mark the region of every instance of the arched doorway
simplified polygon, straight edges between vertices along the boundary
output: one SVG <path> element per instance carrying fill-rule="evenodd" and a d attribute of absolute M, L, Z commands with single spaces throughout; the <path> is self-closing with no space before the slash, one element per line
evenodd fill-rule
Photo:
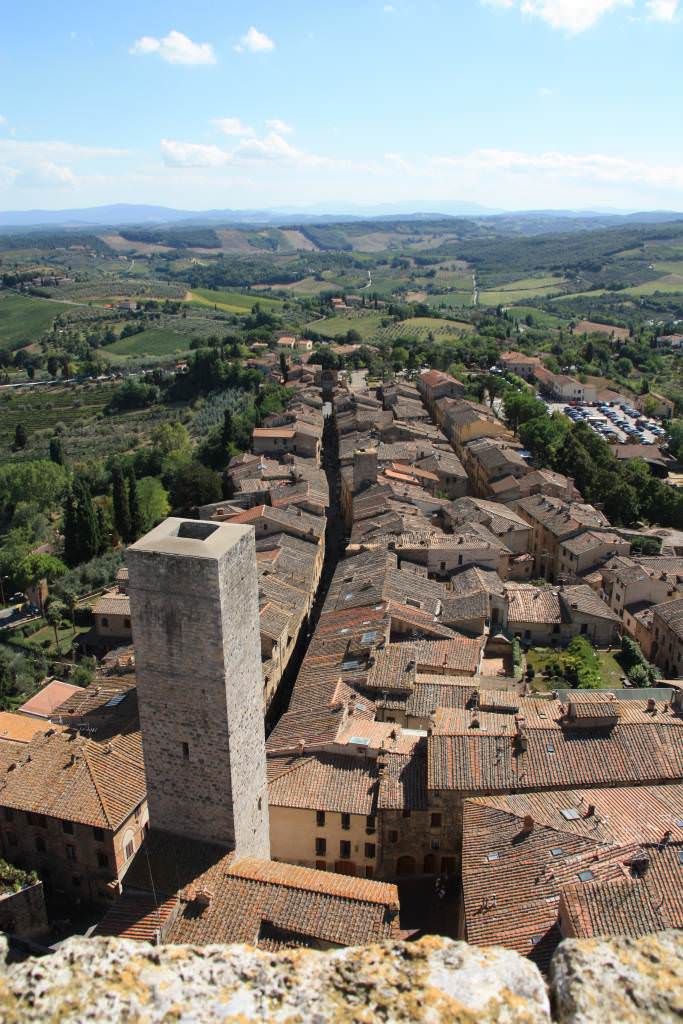
<path fill-rule="evenodd" d="M 396 864 L 396 875 L 410 875 L 415 874 L 416 867 L 415 864 L 415 859 L 411 856 L 405 855 L 398 858 Z"/>

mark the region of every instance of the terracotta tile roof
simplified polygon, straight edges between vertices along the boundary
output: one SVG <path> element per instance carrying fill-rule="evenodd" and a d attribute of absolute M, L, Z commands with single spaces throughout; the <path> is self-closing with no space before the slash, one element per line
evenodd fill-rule
<path fill-rule="evenodd" d="M 49 718 L 57 708 L 61 705 L 70 697 L 82 692 L 82 688 L 75 685 L 57 680 L 52 680 L 38 692 L 17 709 L 21 713 L 45 718 Z"/>
<path fill-rule="evenodd" d="M 672 631 L 677 638 L 683 639 L 683 598 L 681 598 L 654 606 L 653 611 L 655 622 L 659 619 L 668 629 Z"/>
<path fill-rule="evenodd" d="M 269 783 L 269 805 L 363 815 L 367 816 L 376 814 L 376 804 L 378 771 L 376 761 L 349 756 L 319 753 L 313 756 L 304 756 L 289 761 L 289 765 Z"/>
<path fill-rule="evenodd" d="M 587 585 L 565 586 L 559 593 L 561 603 L 569 618 L 572 619 L 572 612 L 577 612 L 583 615 L 620 622 L 619 616 Z"/>
<path fill-rule="evenodd" d="M 295 429 L 291 427 L 273 427 L 269 428 L 254 428 L 252 435 L 254 439 L 265 438 L 275 438 L 292 439 L 295 435 Z"/>
<path fill-rule="evenodd" d="M 463 636 L 457 636 L 452 639 L 444 640 L 421 640 L 416 642 L 418 672 L 425 672 L 435 671 L 442 672 L 446 675 L 475 674 L 480 664 L 484 641 L 484 637 L 474 638 Z"/>
<path fill-rule="evenodd" d="M 371 690 L 390 691 L 409 691 L 414 686 L 416 671 L 416 649 L 410 645 L 404 644 L 391 644 L 381 649 L 376 650 L 373 656 L 374 661 L 368 671 L 365 686 Z"/>
<path fill-rule="evenodd" d="M 99 597 L 92 607 L 92 611 L 93 615 L 114 615 L 130 617 L 130 600 L 128 595 L 112 592 Z"/>
<path fill-rule="evenodd" d="M 269 861 L 243 858 L 239 860 L 222 848 L 196 842 L 152 830 L 125 877 L 128 889 L 149 892 L 151 872 L 157 892 L 167 896 L 178 894 L 180 902 L 179 912 L 165 935 L 166 942 L 200 944 L 245 942 L 254 945 L 271 943 L 274 936 L 285 936 L 293 945 L 305 945 L 314 940 L 340 945 L 357 945 L 398 937 L 398 890 L 392 885 Z"/>
<path fill-rule="evenodd" d="M 508 600 L 508 621 L 512 624 L 537 623 L 558 624 L 563 621 L 561 607 L 557 589 L 548 587 L 538 587 L 527 584 L 518 584 L 508 583 L 505 587 Z"/>
<path fill-rule="evenodd" d="M 13 744 L 17 743 L 26 744 L 38 733 L 43 734 L 51 729 L 55 728 L 50 722 L 42 721 L 37 717 L 32 717 L 15 713 L 3 711 L 0 715 L 0 740 L 4 743 L 9 742 Z"/>
<path fill-rule="evenodd" d="M 117 829 L 146 798 L 146 786 L 140 746 L 133 756 L 119 744 L 100 744 L 71 733 L 56 732 L 36 737 L 24 748 L 25 754 L 15 768 L 6 770 L 0 778 L 0 805 L 109 829 Z"/>
<path fill-rule="evenodd" d="M 180 906 L 180 901 L 176 895 L 158 902 L 152 893 L 124 892 L 109 909 L 103 919 L 94 930 L 93 936 L 114 936 L 120 938 L 153 943 L 163 940 Z"/>
<path fill-rule="evenodd" d="M 662 782 L 679 778 L 683 772 L 683 719 L 662 704 L 649 713 L 645 701 L 618 701 L 618 723 L 602 728 L 566 717 L 566 708 L 558 703 L 521 698 L 523 741 L 516 734 L 508 716 L 479 712 L 480 728 L 464 730 L 455 718 L 457 711 L 441 712 L 439 716 L 439 734 L 430 736 L 428 744 L 428 784 L 430 789 L 460 791 L 473 794 L 484 791 L 498 792 L 606 784 L 613 785 Z M 452 722 L 452 735 L 446 735 Z"/>
<path fill-rule="evenodd" d="M 606 545 L 617 549 L 629 547 L 629 542 L 617 534 L 606 531 L 602 532 L 592 530 L 588 530 L 577 536 L 564 541 L 562 546 L 572 553 L 577 554 L 582 554 L 594 549 L 602 547 Z"/>
<path fill-rule="evenodd" d="M 444 622 L 455 626 L 473 621 L 486 620 L 489 614 L 489 596 L 483 590 L 450 598 L 444 601 L 442 616 Z"/>
<path fill-rule="evenodd" d="M 560 539 L 567 538 L 584 528 L 609 527 L 609 522 L 605 516 L 591 505 L 577 502 L 570 502 L 548 495 L 539 494 L 520 499 L 517 503 L 517 509 L 522 515 L 542 524 L 548 530 Z"/>
<path fill-rule="evenodd" d="M 570 924 L 574 936 L 581 938 L 590 938 L 601 936 L 625 935 L 634 937 L 683 925 L 683 917 L 677 924 L 668 920 L 660 894 L 652 891 L 652 887 L 647 880 L 638 880 L 631 878 L 618 878 L 603 882 L 580 883 L 566 886 L 562 889 L 560 911 Z"/>
<path fill-rule="evenodd" d="M 316 893 L 398 908 L 397 890 L 394 885 L 272 861 L 253 858 L 244 858 L 233 861 L 228 870 L 228 875 L 257 882 L 266 883 L 311 893 Z"/>
<path fill-rule="evenodd" d="M 680 854 L 683 829 L 675 823 L 683 819 L 683 785 L 552 792 L 470 799 L 464 802 L 464 833 L 462 857 L 464 901 L 468 942 L 503 944 L 546 966 L 561 936 L 558 925 L 559 913 L 567 916 L 578 934 L 642 934 L 656 927 L 682 927 L 683 921 L 680 881 Z M 649 864 L 642 879 L 630 878 L 631 866 L 638 861 Z M 672 833 L 668 841 L 662 841 L 667 829 Z"/>

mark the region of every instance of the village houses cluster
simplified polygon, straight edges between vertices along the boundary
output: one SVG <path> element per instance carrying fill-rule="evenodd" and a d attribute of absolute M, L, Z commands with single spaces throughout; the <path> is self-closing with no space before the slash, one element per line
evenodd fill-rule
<path fill-rule="evenodd" d="M 509 946 L 545 966 L 563 935 L 639 934 L 683 923 L 683 552 L 644 556 L 562 474 L 534 468 L 518 440 L 489 407 L 466 400 L 461 382 L 438 370 L 370 389 L 315 366 L 291 369 L 289 407 L 254 430 L 252 449 L 229 464 L 230 496 L 185 520 L 167 520 L 128 550 L 128 565 L 106 602 L 119 601 L 122 633 L 86 690 L 52 682 L 40 695 L 41 709 L 25 707 L 0 724 L 0 835 L 6 860 L 37 872 L 49 888 L 103 904 L 98 933 L 176 942 L 248 941 L 269 948 L 285 945 L 339 946 L 408 934 L 401 920 L 397 884 L 410 877 L 455 886 L 451 930 L 476 943 Z M 523 650 L 536 646 L 563 648 L 576 636 L 608 649 L 624 635 L 633 638 L 666 678 L 656 691 L 569 690 L 533 695 L 523 675 Z M 349 543 L 321 592 L 333 517 Z M 285 692 L 289 704 L 264 738 L 263 720 Z M 100 634 L 110 628 L 112 604 L 94 608 Z M 323 438 L 339 459 L 325 459 L 334 482 L 320 464 Z"/>

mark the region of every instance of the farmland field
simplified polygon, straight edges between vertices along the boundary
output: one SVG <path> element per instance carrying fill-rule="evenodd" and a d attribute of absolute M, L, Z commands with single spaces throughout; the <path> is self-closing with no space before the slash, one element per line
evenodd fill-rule
<path fill-rule="evenodd" d="M 545 297 L 560 292 L 564 283 L 563 279 L 547 276 L 548 277 L 531 278 L 513 281 L 490 290 L 481 290 L 480 295 L 480 305 L 490 305 L 509 304 L 521 299 L 541 297 Z"/>
<path fill-rule="evenodd" d="M 273 312 L 282 308 L 282 300 L 267 298 L 258 295 L 199 288 L 190 291 L 188 301 L 201 305 L 216 307 L 222 311 L 242 315 L 250 313 L 255 303 L 259 302 L 264 311 Z"/>
<path fill-rule="evenodd" d="M 392 325 L 386 328 L 380 328 L 377 333 L 379 338 L 389 340 L 400 338 L 416 338 L 421 341 L 427 341 L 431 332 L 437 341 L 447 337 L 456 337 L 462 332 L 472 332 L 474 329 L 472 325 L 464 322 L 446 320 L 434 317 L 416 317 Z"/>
<path fill-rule="evenodd" d="M 119 340 L 106 347 L 106 352 L 121 355 L 165 355 L 188 350 L 190 339 L 171 330 L 154 328 Z"/>
<path fill-rule="evenodd" d="M 113 388 L 112 383 L 88 386 L 48 387 L 34 388 L 19 392 L 0 392 L 0 449 L 4 454 L 12 443 L 16 426 L 19 422 L 25 427 L 29 436 L 29 448 L 32 435 L 37 431 L 49 430 L 59 423 L 70 425 L 79 420 L 91 418 L 99 413 L 110 400 Z"/>
<path fill-rule="evenodd" d="M 362 315 L 352 314 L 348 316 L 342 315 L 336 315 L 328 317 L 323 320 L 310 322 L 307 326 L 312 330 L 324 337 L 335 338 L 343 336 L 350 330 L 356 330 L 364 340 L 377 335 L 379 331 L 383 317 L 381 313 L 372 310 Z"/>
<path fill-rule="evenodd" d="M 569 321 L 559 316 L 541 309 L 538 309 L 532 306 L 519 306 L 515 305 L 509 308 L 509 312 L 517 319 L 523 320 L 526 316 L 530 315 L 533 317 L 534 325 L 549 328 L 557 328 L 567 326 Z"/>
<path fill-rule="evenodd" d="M 683 275 L 676 273 L 671 273 L 663 276 L 653 281 L 648 281 L 643 284 L 627 288 L 616 293 L 617 295 L 624 294 L 635 296 L 646 296 L 655 294 L 656 292 L 667 293 L 678 293 L 683 292 Z"/>
<path fill-rule="evenodd" d="M 69 307 L 57 302 L 10 293 L 0 294 L 0 349 L 13 349 L 19 347 L 25 342 L 34 342 L 50 329 L 55 318 Z"/>

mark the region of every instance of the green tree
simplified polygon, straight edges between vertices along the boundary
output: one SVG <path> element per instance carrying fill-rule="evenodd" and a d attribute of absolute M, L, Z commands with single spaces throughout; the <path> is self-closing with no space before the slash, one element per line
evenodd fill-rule
<path fill-rule="evenodd" d="M 218 501 L 222 495 L 221 478 L 219 474 L 194 459 L 178 468 L 171 482 L 170 491 L 170 499 L 172 508 L 177 511 L 188 512 L 198 506 Z"/>
<path fill-rule="evenodd" d="M 23 424 L 17 423 L 14 436 L 14 449 L 19 450 L 25 448 L 28 441 L 28 435 L 26 429 Z"/>
<path fill-rule="evenodd" d="M 0 465 L 0 509 L 3 517 L 8 518 L 12 515 L 14 508 L 21 502 L 33 503 L 40 511 L 53 508 L 62 499 L 68 479 L 65 469 L 47 460 L 29 460 L 19 463 Z"/>
<path fill-rule="evenodd" d="M 224 411 L 221 439 L 222 446 L 226 449 L 231 445 L 234 439 L 234 420 L 231 410 L 226 408 Z"/>
<path fill-rule="evenodd" d="M 45 614 L 45 617 L 49 625 L 53 627 L 55 638 L 55 645 L 59 653 L 59 638 L 58 629 L 66 613 L 66 607 L 62 602 L 56 599 L 53 599 L 49 601 Z"/>
<path fill-rule="evenodd" d="M 138 497 L 136 476 L 131 466 L 128 472 L 128 499 L 130 526 L 130 534 L 128 540 L 132 543 L 140 537 L 143 531 L 143 519 Z"/>
<path fill-rule="evenodd" d="M 174 452 L 190 452 L 190 436 L 186 427 L 179 421 L 171 422 L 165 421 L 153 429 L 151 436 L 152 444 L 166 456 Z"/>
<path fill-rule="evenodd" d="M 49 444 L 49 455 L 52 462 L 63 467 L 65 460 L 64 449 L 62 439 L 56 436 L 51 438 Z"/>
<path fill-rule="evenodd" d="M 97 517 L 89 486 L 81 477 L 76 477 L 67 496 L 64 507 L 64 556 L 68 565 L 73 566 L 88 561 L 97 555 L 100 549 L 100 538 Z"/>
<path fill-rule="evenodd" d="M 121 468 L 117 466 L 112 471 L 112 493 L 113 523 L 116 532 L 124 543 L 128 543 L 131 535 L 131 524 L 130 507 L 126 483 Z"/>
<path fill-rule="evenodd" d="M 155 526 L 167 516 L 169 511 L 168 493 L 158 478 L 149 476 L 141 478 L 137 483 L 138 498 L 143 522 L 142 533 L 146 532 Z"/>
<path fill-rule="evenodd" d="M 53 583 L 67 572 L 67 567 L 61 559 L 46 553 L 33 553 L 25 556 L 16 568 L 15 581 L 22 591 L 26 591 L 30 587 L 36 585 L 41 579 L 46 579 L 49 585 Z"/>

